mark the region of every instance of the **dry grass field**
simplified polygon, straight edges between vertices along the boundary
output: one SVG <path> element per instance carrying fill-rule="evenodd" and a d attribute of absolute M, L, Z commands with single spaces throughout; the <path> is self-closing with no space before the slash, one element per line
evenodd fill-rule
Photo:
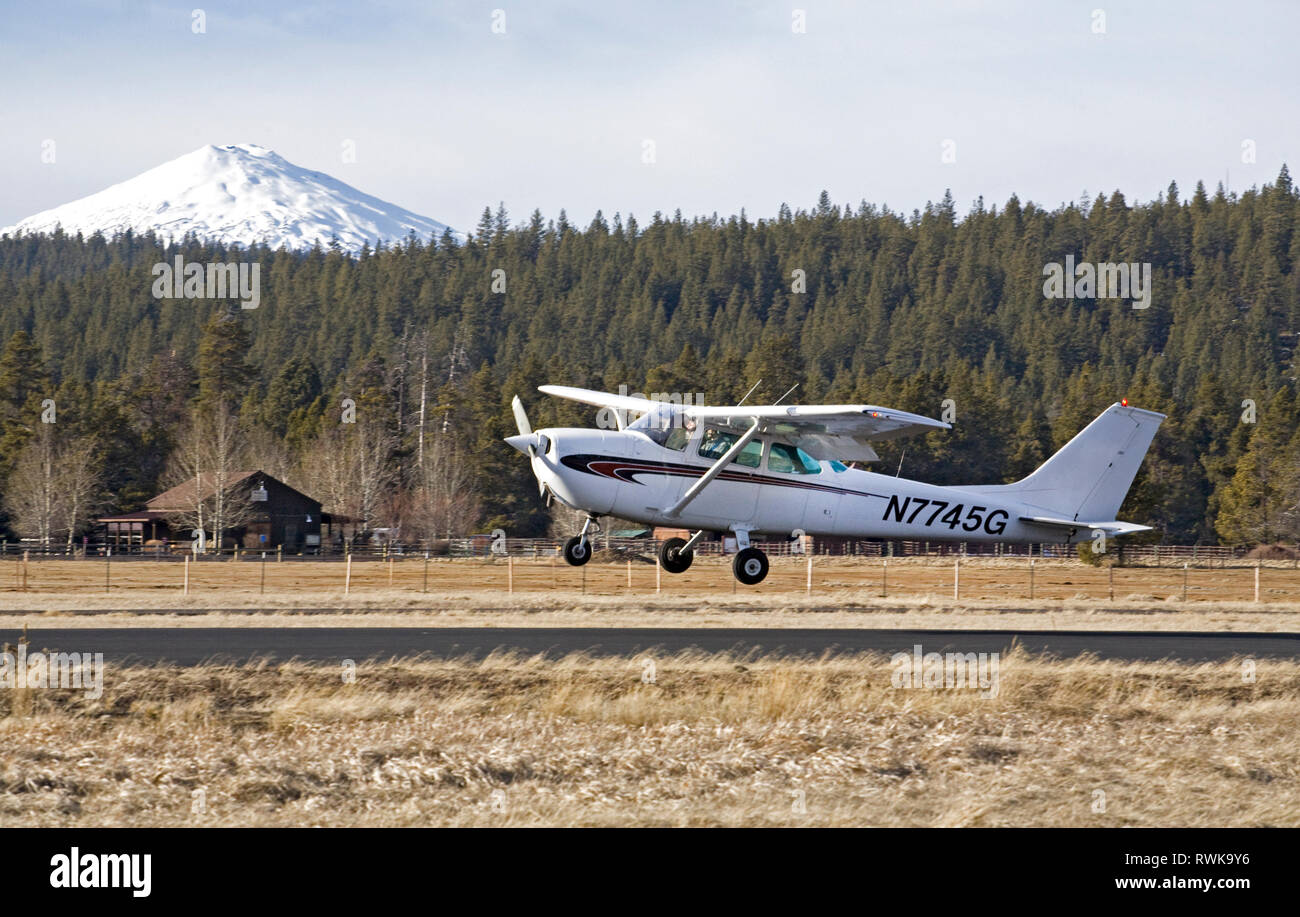
<path fill-rule="evenodd" d="M 1017 653 L 1003 658 L 996 697 L 965 689 L 897 689 L 885 657 L 838 657 L 815 661 L 683 656 L 654 659 L 654 679 L 645 680 L 647 659 L 494 657 L 482 662 L 407 660 L 362 664 L 352 684 L 336 668 L 296 665 L 109 668 L 98 700 L 75 690 L 0 690 L 0 825 L 1300 825 L 1300 663 L 1263 661 L 1249 682 L 1240 662 L 1206 665 L 1041 659 Z M 41 627 L 226 626 L 771 626 L 1300 631 L 1300 573 L 1287 563 L 1264 566 L 1256 604 L 1253 567 L 1188 570 L 1185 601 L 1182 568 L 1122 568 L 1111 571 L 1071 561 L 1038 560 L 1031 575 L 1025 560 L 964 560 L 955 600 L 952 562 L 910 559 L 881 560 L 814 558 L 811 591 L 805 559 L 774 559 L 771 577 L 757 588 L 736 587 L 726 560 L 701 557 L 685 576 L 657 575 L 653 563 L 620 560 L 576 569 L 545 559 L 431 561 L 422 560 L 354 562 L 346 594 L 341 562 L 192 562 L 188 595 L 182 590 L 183 565 L 173 561 L 32 561 L 24 584 L 12 558 L 0 564 L 0 627 L 28 627 L 37 647 Z"/>
<path fill-rule="evenodd" d="M 648 682 L 644 660 L 490 658 L 482 662 L 402 661 L 360 668 L 349 685 L 337 670 L 297 665 L 110 670 L 100 700 L 73 690 L 0 691 L 0 825 L 177 825 L 636 825 L 1125 826 L 1300 825 L 1300 664 L 1264 661 L 1250 683 L 1239 663 L 1200 665 L 1042 660 L 1015 654 L 1002 658 L 996 697 L 965 689 L 894 689 L 885 657 L 842 657 L 814 662 L 691 656 L 658 659 Z"/>

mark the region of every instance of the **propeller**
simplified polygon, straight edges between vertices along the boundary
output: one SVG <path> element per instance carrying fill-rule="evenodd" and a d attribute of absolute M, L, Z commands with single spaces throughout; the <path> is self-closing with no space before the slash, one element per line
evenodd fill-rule
<path fill-rule="evenodd" d="M 520 398 L 516 395 L 512 400 L 511 407 L 519 433 L 515 436 L 505 438 L 507 443 L 522 452 L 526 452 L 531 458 L 535 458 L 537 454 L 539 437 L 534 435 L 531 426 Z"/>
<path fill-rule="evenodd" d="M 511 407 L 519 432 L 516 436 L 507 437 L 505 441 L 510 445 L 518 450 L 527 454 L 533 459 L 537 457 L 539 450 L 544 452 L 549 446 L 549 442 L 545 436 L 534 433 L 520 399 L 516 394 L 512 400 Z M 546 485 L 539 481 L 539 485 L 544 493 Z"/>

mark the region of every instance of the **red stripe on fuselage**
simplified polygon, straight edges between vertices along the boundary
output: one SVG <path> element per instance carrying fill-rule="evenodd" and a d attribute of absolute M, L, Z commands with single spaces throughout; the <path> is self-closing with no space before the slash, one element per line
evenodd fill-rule
<path fill-rule="evenodd" d="M 657 462 L 634 462 L 616 458 L 592 455 L 572 455 L 561 458 L 562 463 L 577 470 L 625 482 L 641 484 L 636 474 L 659 474 L 692 478 L 702 477 L 708 471 L 705 467 Z M 846 495 L 886 498 L 881 495 L 806 481 L 724 469 L 716 479 L 735 482 L 813 490 Z"/>

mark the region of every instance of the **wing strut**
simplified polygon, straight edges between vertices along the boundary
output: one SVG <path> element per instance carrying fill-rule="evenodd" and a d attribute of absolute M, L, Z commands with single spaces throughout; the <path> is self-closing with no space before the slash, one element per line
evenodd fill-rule
<path fill-rule="evenodd" d="M 690 487 L 677 503 L 666 511 L 667 516 L 676 516 L 703 491 L 706 486 L 713 481 L 726 465 L 730 463 L 749 443 L 758 434 L 761 421 L 755 418 L 753 424 L 708 470 L 697 482 Z"/>

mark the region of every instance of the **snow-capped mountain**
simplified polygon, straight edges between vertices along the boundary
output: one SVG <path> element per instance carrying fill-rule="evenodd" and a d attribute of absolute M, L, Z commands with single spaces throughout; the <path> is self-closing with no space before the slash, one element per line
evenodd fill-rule
<path fill-rule="evenodd" d="M 448 226 L 362 192 L 326 174 L 298 167 L 267 148 L 251 144 L 205 146 L 90 196 L 32 216 L 0 231 L 0 235 L 47 233 L 61 225 L 65 233 L 89 235 L 100 230 L 106 237 L 128 228 L 140 233 L 152 230 L 161 237 L 178 238 L 191 231 L 202 238 L 226 244 L 264 243 L 274 248 L 304 249 L 319 243 L 325 248 L 334 237 L 345 250 L 354 251 L 380 240 L 391 243 L 405 239 L 412 230 L 421 241 L 443 233 Z"/>

